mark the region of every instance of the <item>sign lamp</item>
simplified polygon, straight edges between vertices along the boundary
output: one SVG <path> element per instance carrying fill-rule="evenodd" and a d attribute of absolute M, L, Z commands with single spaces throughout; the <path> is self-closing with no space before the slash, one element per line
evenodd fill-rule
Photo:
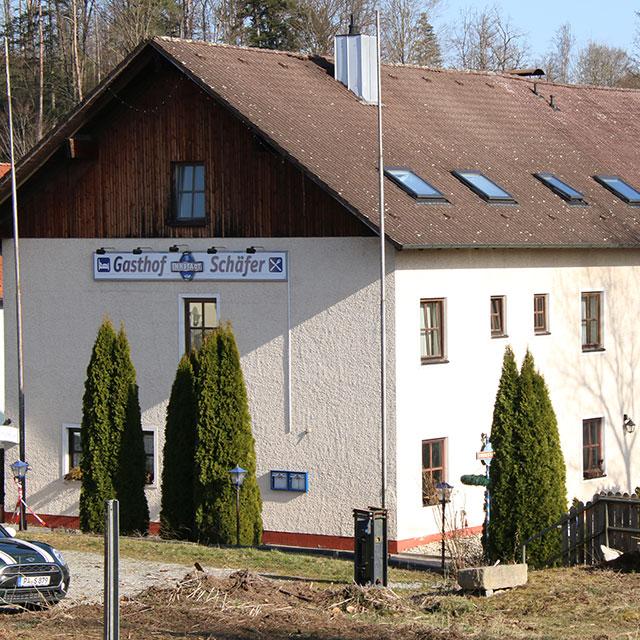
<path fill-rule="evenodd" d="M 240 490 L 245 478 L 247 471 L 236 464 L 236 467 L 229 471 L 232 482 L 236 489 L 236 521 L 237 526 L 236 531 L 236 546 L 240 546 Z"/>

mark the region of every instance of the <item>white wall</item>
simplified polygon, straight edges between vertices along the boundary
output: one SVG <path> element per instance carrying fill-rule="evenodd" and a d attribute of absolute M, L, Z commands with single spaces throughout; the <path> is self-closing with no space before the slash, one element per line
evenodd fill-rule
<path fill-rule="evenodd" d="M 285 363 L 287 284 L 283 283 L 94 282 L 91 254 L 104 243 L 119 249 L 133 249 L 139 240 L 21 240 L 24 317 L 25 370 L 28 460 L 33 468 L 30 481 L 30 505 L 43 513 L 77 515 L 78 483 L 62 481 L 62 425 L 79 423 L 85 373 L 97 328 L 105 313 L 118 325 L 124 320 L 139 382 L 143 424 L 163 428 L 167 401 L 179 357 L 179 294 L 191 293 L 219 295 L 222 320 L 231 320 L 237 337 L 249 394 L 258 462 L 258 478 L 264 498 L 264 529 L 349 536 L 353 530 L 352 508 L 379 504 L 380 484 L 378 268 L 376 238 L 362 239 L 190 240 L 189 249 L 202 251 L 212 244 L 225 244 L 230 251 L 257 244 L 273 250 L 289 250 L 291 262 L 293 431 L 286 434 Z M 8 382 L 15 379 L 15 362 L 11 244 L 4 241 Z M 310 472 L 309 494 L 270 491 L 268 473 L 271 468 Z M 152 520 L 159 519 L 160 489 L 148 489 Z M 7 383 L 8 414 L 16 415 L 15 384 Z M 395 454 L 393 432 L 389 430 L 390 484 L 395 476 Z M 148 239 L 143 242 L 156 250 L 167 250 L 171 240 Z M 393 300 L 393 275 L 388 286 Z"/>
<path fill-rule="evenodd" d="M 469 527 L 482 524 L 483 489 L 461 486 L 460 475 L 484 472 L 474 455 L 480 448 L 480 433 L 489 431 L 505 345 L 513 345 L 519 366 L 527 348 L 532 351 L 536 364 L 547 382 L 557 416 L 566 464 L 568 498 L 588 499 L 600 489 L 630 491 L 640 484 L 640 446 L 636 436 L 622 433 L 622 415 L 628 413 L 640 424 L 640 303 L 640 251 L 631 251 L 515 250 L 401 251 L 396 258 L 396 353 L 397 401 L 398 539 L 411 538 L 437 532 L 436 509 L 420 504 L 421 440 L 448 437 L 448 481 L 456 487 L 454 503 L 455 511 L 466 510 Z M 419 338 L 419 299 L 446 297 L 447 364 L 421 365 Z M 580 292 L 604 290 L 604 352 L 583 353 L 581 349 L 580 312 Z M 582 419 L 604 417 L 606 478 L 582 480 Z M 507 338 L 490 338 L 489 301 L 491 295 L 507 295 Z M 548 293 L 550 302 L 550 336 L 535 336 L 533 329 L 533 294 Z"/>

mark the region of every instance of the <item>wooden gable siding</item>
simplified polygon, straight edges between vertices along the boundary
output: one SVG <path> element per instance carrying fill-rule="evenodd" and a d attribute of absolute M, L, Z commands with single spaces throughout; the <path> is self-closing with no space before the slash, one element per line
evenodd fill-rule
<path fill-rule="evenodd" d="M 141 237 L 307 237 L 372 235 L 371 230 L 289 161 L 270 148 L 233 114 L 167 63 L 156 61 L 126 90 L 101 115 L 80 132 L 96 141 L 97 157 L 93 160 L 70 160 L 63 151 L 58 152 L 21 190 L 19 198 L 22 237 Z M 172 162 L 205 162 L 208 222 L 201 226 L 175 226 L 170 223 Z M 7 236 L 8 207 L 4 206 L 3 236 Z"/>

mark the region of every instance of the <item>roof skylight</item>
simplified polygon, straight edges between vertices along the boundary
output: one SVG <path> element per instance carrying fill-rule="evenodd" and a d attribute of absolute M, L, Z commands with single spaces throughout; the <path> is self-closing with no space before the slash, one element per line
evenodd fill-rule
<path fill-rule="evenodd" d="M 442 193 L 409 169 L 398 167 L 389 167 L 384 170 L 385 175 L 412 197 L 421 202 L 448 202 Z"/>
<path fill-rule="evenodd" d="M 460 171 L 456 170 L 451 173 L 475 193 L 488 202 L 495 203 L 506 203 L 515 204 L 516 200 L 507 192 L 481 173 L 477 171 L 464 170 Z"/>
<path fill-rule="evenodd" d="M 617 176 L 613 176 L 595 175 L 594 178 L 597 182 L 609 190 L 625 202 L 631 205 L 640 205 L 640 193 L 621 178 Z"/>
<path fill-rule="evenodd" d="M 569 203 L 572 204 L 586 205 L 587 204 L 582 193 L 573 188 L 552 174 L 548 173 L 537 173 L 533 175 L 555 193 Z"/>

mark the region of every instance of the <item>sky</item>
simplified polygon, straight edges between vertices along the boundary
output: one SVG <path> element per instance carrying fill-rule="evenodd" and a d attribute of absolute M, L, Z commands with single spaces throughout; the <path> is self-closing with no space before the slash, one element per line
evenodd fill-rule
<path fill-rule="evenodd" d="M 603 42 L 609 45 L 631 50 L 637 22 L 634 11 L 640 11 L 640 0 L 499 0 L 495 3 L 491 0 L 441 0 L 434 21 L 436 28 L 456 20 L 462 10 L 468 7 L 480 9 L 494 4 L 503 10 L 504 14 L 510 16 L 514 25 L 528 34 L 527 38 L 534 58 L 548 50 L 554 33 L 561 24 L 570 22 L 576 41 L 576 47 L 580 48 L 590 40 Z"/>

